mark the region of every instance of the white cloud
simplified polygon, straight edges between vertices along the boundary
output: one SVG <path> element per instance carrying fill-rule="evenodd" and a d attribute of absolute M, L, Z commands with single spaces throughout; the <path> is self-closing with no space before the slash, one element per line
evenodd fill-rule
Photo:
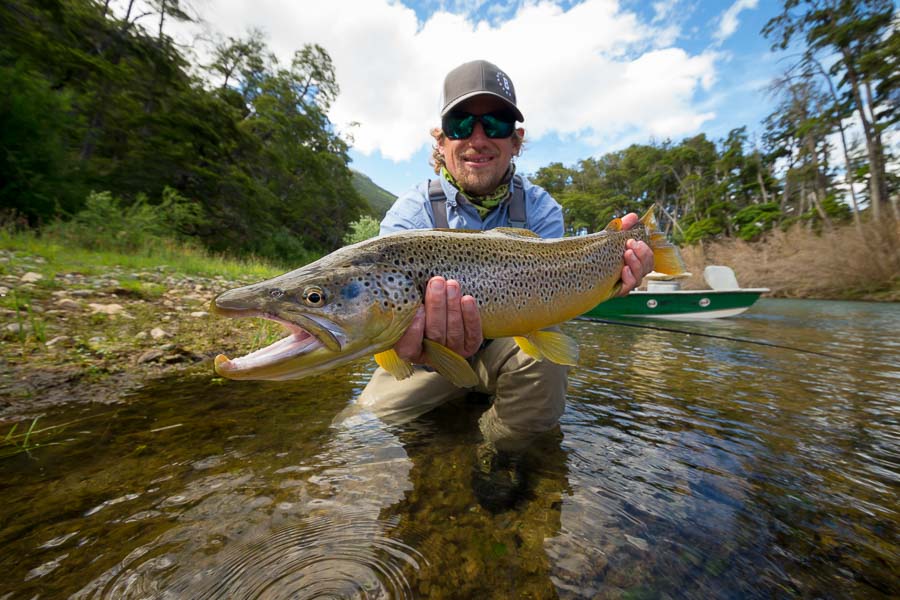
<path fill-rule="evenodd" d="M 305 43 L 319 43 L 328 50 L 334 61 L 341 93 L 329 116 L 339 128 L 356 121 L 360 125 L 352 130 L 355 149 L 364 154 L 378 153 L 393 160 L 404 160 L 429 143 L 428 129 L 437 124 L 440 90 L 444 74 L 460 63 L 481 57 L 500 65 L 514 80 L 530 140 L 552 133 L 580 138 L 586 141 L 642 132 L 644 136 L 674 137 L 693 133 L 715 115 L 695 107 L 696 92 L 709 89 L 715 79 L 716 53 L 691 54 L 673 45 L 679 34 L 676 26 L 642 22 L 637 14 L 624 10 L 617 0 L 586 0 L 567 9 L 550 0 L 529 1 L 520 5 L 504 20 L 474 20 L 471 12 L 439 10 L 422 23 L 411 8 L 388 0 L 332 0 L 328 2 L 279 2 L 275 0 L 232 2 L 206 0 L 207 4 L 194 3 L 213 31 L 232 36 L 241 36 L 252 26 L 263 30 L 271 48 L 284 61 Z M 658 2 L 657 12 L 666 10 L 670 3 Z M 741 0 L 737 4 L 755 4 L 755 0 Z"/>
<path fill-rule="evenodd" d="M 741 11 L 749 9 L 756 9 L 759 0 L 737 0 L 722 14 L 718 28 L 713 37 L 720 43 L 732 35 L 737 29 L 739 25 L 738 16 Z"/>

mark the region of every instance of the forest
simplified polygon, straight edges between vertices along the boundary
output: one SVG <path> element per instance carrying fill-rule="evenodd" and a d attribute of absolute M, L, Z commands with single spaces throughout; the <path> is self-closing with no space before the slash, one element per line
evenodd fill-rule
<path fill-rule="evenodd" d="M 354 188 L 346 141 L 336 134 L 327 112 L 340 91 L 328 49 L 308 44 L 295 51 L 289 65 L 278 61 L 259 32 L 217 41 L 209 61 L 196 65 L 165 32 L 166 23 L 190 18 L 182 0 L 157 0 L 139 5 L 129 0 L 114 14 L 108 0 L 4 0 L 0 18 L 0 160 L 0 222 L 40 230 L 89 212 L 88 227 L 106 236 L 129 234 L 113 231 L 112 215 L 125 212 L 176 236 L 196 241 L 212 251 L 268 257 L 282 262 L 337 248 L 357 224 L 379 213 Z M 898 169 L 890 144 L 900 113 L 900 42 L 894 5 L 890 0 L 786 0 L 762 31 L 774 50 L 789 51 L 783 75 L 770 88 L 778 103 L 758 139 L 740 126 L 718 141 L 701 134 L 679 141 L 652 141 L 567 165 L 553 162 L 531 175 L 563 204 L 569 231 L 602 229 L 612 216 L 656 205 L 670 234 L 681 244 L 718 239 L 757 240 L 768 231 L 798 225 L 817 232 L 852 223 L 862 232 L 864 220 L 900 222 Z"/>
<path fill-rule="evenodd" d="M 0 135 L 0 206 L 5 220 L 36 229 L 91 209 L 93 226 L 103 228 L 106 214 L 156 214 L 153 222 L 174 235 L 199 241 L 211 251 L 261 256 L 285 261 L 339 246 L 349 224 L 369 209 L 352 185 L 347 143 L 336 134 L 326 114 L 339 91 L 332 62 L 325 48 L 307 44 L 295 52 L 289 65 L 279 63 L 258 32 L 216 43 L 211 63 L 193 66 L 164 30 L 167 21 L 188 18 L 177 0 L 153 0 L 150 12 L 139 12 L 133 0 L 128 1 L 123 15 L 112 14 L 109 0 L 4 0 L 0 14 Z M 109 236 L 135 233 L 108 231 Z"/>

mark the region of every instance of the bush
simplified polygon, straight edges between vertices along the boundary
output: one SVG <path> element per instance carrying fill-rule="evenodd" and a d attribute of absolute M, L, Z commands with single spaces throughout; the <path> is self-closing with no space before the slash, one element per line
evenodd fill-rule
<path fill-rule="evenodd" d="M 380 223 L 371 216 L 365 215 L 350 224 L 351 231 L 346 234 L 343 239 L 344 243 L 348 245 L 366 240 L 378 236 L 380 229 Z"/>
<path fill-rule="evenodd" d="M 139 195 L 135 202 L 128 204 L 116 198 L 109 192 L 91 193 L 86 200 L 85 207 L 68 222 L 57 221 L 46 229 L 48 234 L 57 236 L 69 242 L 91 250 L 117 251 L 129 253 L 145 249 L 149 245 L 158 243 L 164 240 L 175 240 L 188 244 L 190 235 L 202 222 L 202 208 L 169 188 L 165 188 L 160 202 L 154 205 L 143 195 Z"/>

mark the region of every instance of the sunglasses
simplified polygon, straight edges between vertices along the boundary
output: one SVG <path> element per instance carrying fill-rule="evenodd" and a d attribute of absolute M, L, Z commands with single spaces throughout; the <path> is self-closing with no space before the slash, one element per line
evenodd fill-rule
<path fill-rule="evenodd" d="M 462 112 L 450 112 L 442 118 L 442 130 L 448 138 L 456 140 L 469 138 L 473 133 L 476 122 L 480 122 L 487 138 L 495 139 L 510 138 L 515 130 L 515 117 L 506 113 L 498 112 L 478 115 Z"/>

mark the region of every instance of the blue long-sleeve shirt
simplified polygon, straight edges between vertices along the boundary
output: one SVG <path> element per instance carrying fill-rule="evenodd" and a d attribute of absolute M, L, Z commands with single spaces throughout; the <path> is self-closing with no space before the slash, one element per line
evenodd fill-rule
<path fill-rule="evenodd" d="M 436 227 L 428 194 L 428 182 L 425 181 L 398 198 L 382 220 L 380 228 L 381 235 L 412 229 L 427 229 Z M 564 235 L 564 227 L 562 209 L 558 202 L 542 188 L 522 177 L 525 200 L 526 228 L 544 238 L 558 238 Z M 486 230 L 498 227 L 509 227 L 508 200 L 492 211 L 482 220 L 476 208 L 461 195 L 456 188 L 439 175 L 446 200 L 447 221 L 450 228 L 461 229 Z"/>

